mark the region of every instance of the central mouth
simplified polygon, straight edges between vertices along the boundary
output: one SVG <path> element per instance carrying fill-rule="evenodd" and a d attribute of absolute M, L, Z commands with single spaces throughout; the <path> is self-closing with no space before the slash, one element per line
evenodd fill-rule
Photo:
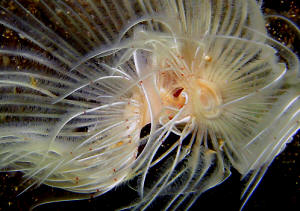
<path fill-rule="evenodd" d="M 144 124 L 150 123 L 151 118 L 156 120 L 160 119 L 171 120 L 176 116 L 176 122 L 189 117 L 194 117 L 200 121 L 204 119 L 214 119 L 219 117 L 221 113 L 223 100 L 219 87 L 221 85 L 209 80 L 205 73 L 213 60 L 212 57 L 200 52 L 201 47 L 198 53 L 197 49 L 187 41 L 180 44 L 179 48 L 173 49 L 156 48 L 167 54 L 165 55 L 155 49 L 151 53 L 141 50 L 135 51 L 134 59 L 137 66 L 137 71 L 139 76 L 147 74 L 153 70 L 153 76 L 145 78 L 141 81 L 141 86 L 147 99 L 151 99 L 151 101 L 144 104 L 149 107 L 146 112 Z"/>
<path fill-rule="evenodd" d="M 197 115 L 200 114 L 209 119 L 217 118 L 220 114 L 221 110 L 220 106 L 222 102 L 222 98 L 219 90 L 217 86 L 214 84 L 208 81 L 206 81 L 202 79 L 196 79 L 192 88 L 192 93 L 191 93 L 193 104 L 194 111 L 195 111 Z"/>
<path fill-rule="evenodd" d="M 185 107 L 185 111 L 182 117 L 193 116 L 199 119 L 213 119 L 218 117 L 221 113 L 222 96 L 216 84 L 200 78 L 193 75 L 185 77 L 179 77 L 173 72 L 162 72 L 159 77 L 159 91 L 162 102 L 164 106 L 169 106 L 175 109 L 180 109 Z M 169 112 L 169 120 L 174 116 L 173 112 Z"/>

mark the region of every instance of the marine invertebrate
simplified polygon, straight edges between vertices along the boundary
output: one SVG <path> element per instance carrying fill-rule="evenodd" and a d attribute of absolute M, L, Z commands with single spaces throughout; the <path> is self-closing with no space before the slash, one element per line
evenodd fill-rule
<path fill-rule="evenodd" d="M 16 51 L 5 47 L 0 50 L 2 54 L 21 57 L 33 61 L 33 67 L 18 70 L 12 65 L 1 69 L 1 113 L 3 117 L 1 124 L 1 168 L 23 171 L 27 177 L 36 179 L 38 185 L 42 183 L 76 192 L 101 194 L 134 177 L 138 177 L 137 189 L 141 198 L 128 206 L 136 209 L 145 209 L 160 196 L 168 198 L 165 208 L 175 209 L 181 206 L 191 206 L 201 193 L 225 180 L 230 174 L 231 165 L 248 180 L 244 195 L 246 201 L 274 158 L 284 147 L 299 127 L 299 66 L 297 57 L 287 48 L 267 35 L 259 6 L 255 0 L 201 1 L 192 0 L 146 1 L 90 1 L 84 2 L 44 1 L 40 0 L 39 9 L 50 15 L 52 27 L 47 26 L 18 1 L 12 4 L 19 14 L 10 11 L 5 4 L 2 8 L 1 24 L 15 31 L 31 42 L 32 49 Z M 150 134 L 140 139 L 140 131 L 147 123 L 151 123 Z M 178 135 L 175 139 L 167 142 L 171 133 Z M 37 56 L 42 51 L 45 56 Z M 279 62 L 279 55 L 284 60 Z M 21 19 L 22 13 L 26 19 Z"/>
<path fill-rule="evenodd" d="M 22 171 L 27 179 L 36 179 L 28 188 L 34 185 L 45 184 L 74 192 L 101 194 L 113 188 L 124 181 L 131 173 L 131 169 L 137 155 L 141 129 L 144 125 L 145 103 L 144 97 L 138 87 L 137 76 L 134 71 L 130 72 L 131 65 L 126 63 L 125 72 L 120 65 L 117 69 L 109 66 L 106 62 L 98 60 L 97 64 L 90 62 L 72 71 L 69 70 L 76 59 L 86 53 L 88 48 L 87 44 L 104 45 L 111 42 L 105 35 L 101 36 L 94 31 L 90 30 L 91 36 L 84 40 L 72 32 L 73 28 L 65 29 L 72 34 L 68 43 L 65 38 L 56 34 L 18 1 L 13 1 L 11 5 L 13 12 L 4 2 L 1 8 L 1 18 L 0 23 L 9 29 L 15 30 L 23 38 L 30 42 L 18 49 L 11 49 L 5 46 L 0 49 L 0 53 L 9 60 L 21 58 L 30 63 L 26 66 L 12 63 L 2 66 L 0 73 L 1 104 L 0 153 L 0 169 L 7 171 Z M 59 1 L 52 4 L 41 1 L 40 4 L 49 14 L 56 13 L 53 20 L 65 27 L 60 16 L 66 15 L 65 10 L 61 13 L 60 7 L 69 8 L 66 3 Z M 74 17 L 68 17 L 75 29 L 79 26 L 73 22 L 77 19 L 83 20 L 72 10 Z M 98 30 L 100 34 L 108 31 Z M 88 23 L 82 22 L 85 28 Z"/>
<path fill-rule="evenodd" d="M 172 124 L 171 130 L 179 136 L 178 140 L 166 154 L 162 155 L 159 159 L 166 157 L 166 168 L 154 184 L 147 190 L 143 202 L 137 205 L 145 209 L 159 194 L 163 195 L 169 192 L 173 193 L 166 207 L 174 209 L 180 207 L 184 200 L 190 207 L 201 192 L 222 182 L 228 176 L 231 165 L 240 172 L 247 181 L 242 197 L 245 203 L 275 156 L 282 150 L 293 135 L 299 128 L 299 65 L 297 57 L 288 49 L 268 36 L 264 28 L 264 21 L 256 1 L 170 1 L 162 16 L 153 17 L 154 21 L 161 23 L 164 30 L 136 29 L 136 40 L 140 35 L 146 44 L 135 53 L 137 63 L 141 60 L 146 60 L 156 72 L 156 84 L 162 103 L 165 107 L 160 115 L 160 121 L 161 125 Z M 277 53 L 286 60 L 287 64 L 279 63 Z M 167 160 L 173 156 L 173 161 Z M 192 194 L 184 193 L 197 192 Z"/>

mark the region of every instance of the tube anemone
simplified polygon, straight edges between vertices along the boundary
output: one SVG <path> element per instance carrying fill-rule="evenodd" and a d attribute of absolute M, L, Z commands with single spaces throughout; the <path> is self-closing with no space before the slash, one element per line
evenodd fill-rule
<path fill-rule="evenodd" d="M 162 127 L 162 134 L 175 133 L 178 138 L 163 153 L 159 153 L 159 146 L 154 149 L 141 177 L 141 201 L 133 205 L 136 210 L 148 208 L 160 195 L 168 198 L 165 209 L 189 208 L 202 192 L 224 181 L 229 176 L 231 165 L 241 174 L 245 185 L 242 195 L 243 207 L 273 160 L 284 148 L 299 128 L 299 60 L 290 50 L 267 35 L 264 20 L 258 4 L 254 1 L 167 1 L 163 10 L 151 18 L 153 25 L 159 25 L 158 29 L 149 27 L 139 27 L 139 22 L 131 25 L 136 43 L 143 41 L 142 45 L 137 44 L 134 54 L 136 65 L 141 61 L 147 61 L 146 71 L 150 69 L 155 72 L 154 83 L 156 87 L 156 92 L 160 97 L 161 101 L 153 106 L 160 110 L 157 120 Z M 158 175 L 156 179 L 146 175 L 155 167 Z M 161 135 L 159 144 L 162 148 L 168 136 Z"/>
<path fill-rule="evenodd" d="M 125 207 L 143 211 L 160 198 L 165 197 L 164 209 L 190 208 L 201 193 L 223 182 L 230 174 L 230 167 L 235 168 L 242 176 L 245 186 L 241 199 L 245 203 L 261 179 L 271 162 L 284 148 L 299 128 L 300 110 L 299 61 L 296 55 L 285 46 L 270 37 L 266 32 L 264 18 L 260 6 L 263 1 L 247 0 L 170 0 L 136 1 L 122 0 L 56 1 L 38 0 L 33 7 L 16 1 L 0 3 L 0 24 L 21 40 L 21 47 L 16 47 L 16 43 L 4 42 L 0 49 L 4 61 L 0 69 L 0 168 L 4 171 L 22 171 L 27 179 L 35 180 L 26 190 L 34 185 L 45 184 L 78 193 L 102 194 L 134 178 L 137 183 L 131 187 L 139 193 L 139 198 Z M 141 137 L 141 131 L 149 122 L 151 127 L 148 135 Z M 26 63 L 19 64 L 19 59 Z"/>
<path fill-rule="evenodd" d="M 97 23 L 89 17 L 82 4 L 75 2 L 73 6 L 61 1 L 38 1 L 35 6 L 41 10 L 39 12 L 18 1 L 1 2 L 1 14 L 0 23 L 17 38 L 21 39 L 21 47 L 10 48 L 13 43 L 2 42 L 0 52 L 7 61 L 0 69 L 0 167 L 2 171 L 22 171 L 26 180 L 34 180 L 23 192 L 35 185 L 45 184 L 78 193 L 93 193 L 93 196 L 102 194 L 131 178 L 133 166 L 137 156 L 141 129 L 149 120 L 146 98 L 143 93 L 133 63 L 120 64 L 117 68 L 110 65 L 113 56 L 88 61 L 71 71 L 74 63 L 93 48 L 109 45 L 112 41 L 116 25 L 107 25 L 102 14 L 98 10 L 94 11 L 98 16 Z M 58 29 L 54 31 L 51 27 L 51 23 L 46 23 L 39 20 L 43 12 L 48 15 Z M 86 37 L 83 36 L 84 30 L 80 35 L 73 32 L 79 28 L 88 30 L 90 34 Z M 90 1 L 87 6 L 93 10 L 97 8 L 94 2 Z M 71 7 L 77 6 L 78 11 L 74 11 Z M 79 16 L 79 12 L 84 13 L 84 17 Z M 19 59 L 26 64 L 18 64 Z M 61 27 L 66 31 L 60 34 Z M 100 27 L 100 22 L 105 25 Z"/>

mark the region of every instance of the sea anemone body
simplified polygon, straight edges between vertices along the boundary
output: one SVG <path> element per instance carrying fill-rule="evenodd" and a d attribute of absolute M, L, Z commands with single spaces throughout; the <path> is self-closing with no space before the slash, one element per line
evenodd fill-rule
<path fill-rule="evenodd" d="M 141 39 L 145 43 L 134 52 L 136 66 L 139 72 L 141 67 L 155 71 L 154 83 L 161 101 L 155 104 L 161 111 L 157 119 L 160 125 L 165 125 L 165 132 L 170 131 L 178 135 L 178 140 L 160 156 L 149 163 L 165 162 L 164 169 L 156 181 L 152 183 L 145 192 L 144 200 L 137 206 L 145 209 L 159 195 L 167 195 L 172 194 L 165 208 L 176 209 L 184 204 L 189 207 L 202 192 L 224 181 L 229 174 L 231 165 L 238 170 L 245 179 L 246 185 L 242 197 L 245 203 L 275 157 L 282 150 L 299 128 L 299 79 L 299 66 L 297 57 L 284 46 L 267 36 L 264 26 L 264 20 L 259 7 L 255 1 L 169 1 L 166 5 L 162 14 L 151 18 L 153 22 L 159 25 L 159 29 L 139 28 L 136 23 L 135 36 L 137 42 Z M 280 63 L 278 55 L 284 58 L 287 64 Z M 161 143 L 165 141 L 165 136 L 161 136 Z M 148 65 L 138 65 L 146 61 Z M 144 174 L 146 179 L 147 168 Z"/>
<path fill-rule="evenodd" d="M 36 184 L 44 184 L 79 193 L 95 193 L 99 195 L 134 177 L 138 177 L 137 190 L 141 198 L 130 204 L 131 208 L 139 210 L 148 208 L 154 200 L 164 196 L 168 198 L 165 209 L 175 209 L 183 206 L 190 207 L 202 192 L 223 182 L 230 174 L 230 167 L 234 168 L 245 178 L 246 184 L 242 199 L 246 201 L 277 154 L 281 152 L 299 128 L 300 110 L 299 66 L 297 57 L 285 46 L 269 37 L 266 33 L 264 19 L 257 2 L 253 0 L 241 1 L 237 0 L 135 1 L 76 1 L 68 3 L 63 1 L 39 1 L 41 9 L 51 16 L 51 27 L 46 26 L 16 0 L 13 4 L 21 14 L 27 14 L 24 20 L 3 5 L 0 23 L 30 41 L 31 49 L 25 50 L 4 47 L 0 49 L 1 54 L 25 58 L 32 61 L 32 67 L 19 70 L 12 65 L 0 68 L 1 113 L 0 144 L 0 168 L 12 171 L 22 171 L 29 179 L 35 179 Z M 141 139 L 140 134 L 143 127 L 150 123 L 151 127 L 149 134 Z M 171 134 L 176 134 L 176 139 L 166 145 Z M 60 32 L 61 27 L 65 30 L 65 34 Z M 151 177 L 154 168 L 156 175 Z"/>
<path fill-rule="evenodd" d="M 138 87 L 135 71 L 129 72 L 130 64 L 126 66 L 126 72 L 120 68 L 116 69 L 99 60 L 97 64 L 89 63 L 71 71 L 72 64 L 87 51 L 86 43 L 93 44 L 91 39 L 81 40 L 76 34 L 72 34 L 70 44 L 43 24 L 19 2 L 15 0 L 12 4 L 15 14 L 18 10 L 19 16 L 15 15 L 9 8 L 2 7 L 2 13 L 1 24 L 16 31 L 24 39 L 28 39 L 30 43 L 18 49 L 14 49 L 4 46 L 0 51 L 9 60 L 18 57 L 31 62 L 28 66 L 22 67 L 12 63 L 1 68 L 1 127 L 0 131 L 1 137 L 1 169 L 8 171 L 22 171 L 26 178 L 36 180 L 30 186 L 43 183 L 55 187 L 59 187 L 73 192 L 101 194 L 113 188 L 127 178 L 131 171 L 131 166 L 136 158 L 141 130 L 144 119 L 144 98 Z M 62 16 L 66 15 L 65 11 L 59 10 L 59 8 L 68 6 L 63 2 L 55 2 L 47 4 L 41 1 L 39 5 L 49 13 L 57 13 L 53 20 L 67 27 L 62 21 Z M 95 46 L 112 42 L 106 37 L 101 37 L 90 30 L 93 38 L 98 37 L 93 41 Z M 79 26 L 75 24 L 65 31 L 73 30 Z M 70 20 L 74 24 L 74 16 Z M 21 20 L 22 15 L 27 18 Z"/>

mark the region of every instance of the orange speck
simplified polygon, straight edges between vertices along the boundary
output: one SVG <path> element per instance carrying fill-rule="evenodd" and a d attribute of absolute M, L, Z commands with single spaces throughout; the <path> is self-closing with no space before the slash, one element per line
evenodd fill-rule
<path fill-rule="evenodd" d="M 123 141 L 121 141 L 117 143 L 116 146 L 118 147 L 123 145 L 124 144 Z"/>
<path fill-rule="evenodd" d="M 37 86 L 37 82 L 35 78 L 33 77 L 31 77 L 30 80 L 31 85 L 35 87 Z"/>
<path fill-rule="evenodd" d="M 208 62 L 212 61 L 212 57 L 211 57 L 207 55 L 204 57 L 204 60 Z"/>
<path fill-rule="evenodd" d="M 223 145 L 224 144 L 224 140 L 222 139 L 218 139 L 218 143 L 219 145 Z"/>

